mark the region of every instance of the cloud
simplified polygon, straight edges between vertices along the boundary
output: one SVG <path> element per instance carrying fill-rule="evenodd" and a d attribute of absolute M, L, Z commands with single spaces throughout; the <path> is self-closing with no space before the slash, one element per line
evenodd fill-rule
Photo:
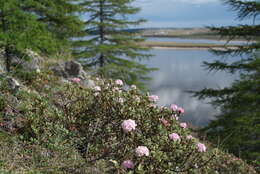
<path fill-rule="evenodd" d="M 148 20 L 148 23 L 142 25 L 142 27 L 197 27 L 210 26 L 214 25 L 215 26 L 219 26 L 236 25 L 242 21 L 236 21 L 236 14 L 234 11 L 230 11 L 228 6 L 223 4 L 223 0 L 135 0 L 133 5 L 141 8 L 141 11 L 133 17 L 140 18 L 144 18 Z M 249 23 L 246 20 L 245 23 Z"/>
<path fill-rule="evenodd" d="M 209 3 L 218 2 L 221 0 L 137 0 L 136 3 L 144 4 L 148 5 L 146 4 L 152 4 L 158 2 L 162 4 L 163 3 L 181 3 L 196 4 L 202 4 Z"/>
<path fill-rule="evenodd" d="M 172 1 L 181 2 L 195 4 L 201 4 L 208 3 L 217 2 L 220 0 L 174 0 Z"/>

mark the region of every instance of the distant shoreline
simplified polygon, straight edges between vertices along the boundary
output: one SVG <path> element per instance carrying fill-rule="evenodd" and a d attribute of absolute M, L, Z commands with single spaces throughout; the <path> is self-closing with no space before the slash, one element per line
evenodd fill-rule
<path fill-rule="evenodd" d="M 151 49 L 162 50 L 208 50 L 211 48 L 206 48 L 196 47 L 198 48 L 194 47 L 162 47 L 156 46 L 154 47 L 150 47 Z"/>
<path fill-rule="evenodd" d="M 164 47 L 157 46 L 153 47 L 149 47 L 152 49 L 159 50 L 211 50 L 209 49 L 218 50 L 225 50 L 225 48 L 217 47 L 207 47 L 209 48 L 203 47 Z"/>
<path fill-rule="evenodd" d="M 141 36 L 146 37 L 152 37 L 171 38 L 191 39 L 197 40 L 195 39 L 203 39 L 221 41 L 226 41 L 230 39 L 229 37 L 220 36 L 217 32 L 212 31 L 208 28 L 145 28 L 147 29 L 143 29 L 137 30 Z M 238 37 L 231 41 L 246 41 L 245 38 L 241 37 Z M 260 38 L 259 36 L 258 39 Z"/>
<path fill-rule="evenodd" d="M 240 46 L 238 45 L 233 45 L 235 44 L 230 45 L 218 44 L 198 43 L 188 43 L 170 42 L 159 42 L 151 41 L 147 41 L 140 44 L 141 46 L 156 49 L 223 49 L 236 49 Z"/>
<path fill-rule="evenodd" d="M 142 35 L 142 37 L 147 38 L 171 38 L 178 39 L 182 39 L 186 40 L 184 39 L 200 40 L 209 40 L 213 41 L 228 42 L 228 41 L 227 37 L 225 40 L 225 38 L 221 38 L 218 36 L 209 36 L 205 35 L 201 36 L 194 36 L 190 35 L 186 36 L 172 35 Z M 232 43 L 233 41 L 237 42 L 248 42 L 244 39 L 235 39 L 233 40 L 232 39 Z"/>

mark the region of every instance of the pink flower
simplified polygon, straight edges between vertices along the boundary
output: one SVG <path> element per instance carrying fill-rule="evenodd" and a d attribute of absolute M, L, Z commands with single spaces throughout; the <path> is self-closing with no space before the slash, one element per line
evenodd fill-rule
<path fill-rule="evenodd" d="M 100 92 L 101 91 L 101 87 L 99 86 L 95 86 L 94 89 L 96 92 Z"/>
<path fill-rule="evenodd" d="M 79 78 L 72 78 L 71 81 L 75 83 L 78 83 L 82 80 Z"/>
<path fill-rule="evenodd" d="M 196 146 L 198 151 L 201 152 L 206 152 L 206 146 L 204 144 L 200 143 L 199 142 Z"/>
<path fill-rule="evenodd" d="M 150 97 L 149 95 L 149 100 L 153 102 L 155 102 L 159 100 L 159 97 L 156 95 L 151 95 Z"/>
<path fill-rule="evenodd" d="M 115 81 L 116 84 L 122 86 L 123 85 L 123 81 L 119 79 Z"/>
<path fill-rule="evenodd" d="M 171 104 L 170 108 L 175 112 L 176 110 L 177 112 L 178 106 L 176 104 Z"/>
<path fill-rule="evenodd" d="M 194 137 L 192 135 L 188 135 L 186 138 L 189 140 L 193 139 Z"/>
<path fill-rule="evenodd" d="M 160 119 L 160 120 L 165 127 L 171 126 L 170 125 L 170 123 L 165 119 L 164 118 Z"/>
<path fill-rule="evenodd" d="M 124 162 L 123 160 L 121 167 L 122 165 L 123 169 L 127 170 L 128 169 L 134 169 L 134 163 L 130 160 L 125 160 Z"/>
<path fill-rule="evenodd" d="M 184 109 L 180 107 L 179 106 L 178 110 L 180 113 L 184 113 Z"/>
<path fill-rule="evenodd" d="M 131 85 L 132 90 L 133 89 L 137 89 L 136 85 Z"/>
<path fill-rule="evenodd" d="M 136 155 L 139 157 L 145 156 L 149 156 L 149 149 L 145 146 L 138 146 L 135 150 Z"/>
<path fill-rule="evenodd" d="M 131 132 L 131 131 L 135 130 L 136 125 L 137 126 L 134 120 L 128 119 L 130 120 L 124 120 L 121 125 L 122 128 L 125 133 Z"/>
<path fill-rule="evenodd" d="M 185 128 L 183 129 L 187 128 L 187 123 L 183 122 L 184 123 L 180 123 L 180 127 Z"/>
<path fill-rule="evenodd" d="M 180 141 L 180 136 L 178 134 L 174 133 L 173 133 L 169 135 L 170 140 L 176 141 Z"/>

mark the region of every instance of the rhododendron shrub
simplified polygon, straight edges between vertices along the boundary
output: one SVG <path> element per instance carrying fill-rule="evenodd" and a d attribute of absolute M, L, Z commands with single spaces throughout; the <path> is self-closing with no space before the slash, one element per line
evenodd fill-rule
<path fill-rule="evenodd" d="M 199 170 L 204 167 L 214 156 L 211 152 L 207 152 L 206 148 L 200 147 L 198 151 L 197 144 L 200 142 L 194 138 L 188 138 L 190 134 L 186 124 L 181 124 L 171 116 L 181 117 L 184 111 L 182 108 L 164 107 L 160 108 L 155 105 L 159 98 L 154 95 L 143 95 L 135 88 L 130 88 L 124 91 L 121 86 L 121 81 L 107 81 L 99 80 L 93 89 L 82 89 L 86 92 L 80 92 L 75 89 L 71 89 L 71 94 L 67 96 L 63 96 L 63 100 L 68 100 L 67 105 L 64 105 L 68 118 L 68 125 L 74 124 L 75 128 L 73 131 L 75 143 L 79 151 L 86 160 L 91 163 L 101 160 L 112 160 L 119 165 L 114 165 L 114 172 L 120 172 L 124 173 L 126 169 L 136 171 L 140 173 L 152 173 L 177 172 L 186 172 L 195 170 Z M 98 90 L 99 95 L 95 95 Z"/>
<path fill-rule="evenodd" d="M 189 129 L 189 125 L 179 123 L 184 111 L 177 105 L 158 107 L 156 103 L 158 97 L 151 101 L 150 94 L 142 95 L 136 87 L 126 88 L 120 83 L 110 80 L 105 81 L 100 78 L 95 80 L 95 85 L 91 88 L 86 88 L 80 83 L 62 82 L 50 73 L 40 72 L 35 80 L 30 81 L 28 88 L 19 90 L 15 95 L 20 103 L 12 104 L 13 99 L 7 96 L 13 96 L 6 86 L 8 81 L 0 81 L 0 94 L 5 96 L 0 96 L 0 115 L 9 114 L 10 118 L 14 118 L 14 126 L 9 129 L 6 125 L 11 122 L 0 118 L 0 127 L 8 132 L 7 137 L 17 135 L 24 146 L 14 146 L 15 151 L 10 153 L 9 148 L 12 152 L 12 146 L 0 145 L 2 149 L 1 158 L 5 166 L 6 156 L 10 156 L 10 164 L 7 169 L 19 166 L 23 169 L 22 173 L 32 173 L 23 170 L 29 166 L 39 169 L 40 173 L 99 173 L 156 174 L 168 173 L 191 174 L 195 173 L 204 174 L 240 173 L 255 174 L 255 170 L 242 161 L 217 149 L 213 149 L 204 142 L 199 141 Z M 38 155 L 30 149 L 34 144 L 49 152 L 38 151 Z M 26 153 L 16 151 L 22 148 L 31 153 L 34 159 L 30 161 Z M 18 158 L 25 161 L 26 166 L 22 166 Z"/>

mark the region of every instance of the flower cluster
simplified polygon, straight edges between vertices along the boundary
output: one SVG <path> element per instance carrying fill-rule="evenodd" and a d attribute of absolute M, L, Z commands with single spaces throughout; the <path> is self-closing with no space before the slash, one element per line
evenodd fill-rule
<path fill-rule="evenodd" d="M 180 127 L 185 128 L 183 129 L 187 128 L 187 123 L 183 122 L 184 123 L 180 123 Z"/>
<path fill-rule="evenodd" d="M 173 110 L 172 111 L 181 113 L 182 114 L 185 112 L 183 108 L 182 107 L 178 107 L 176 104 L 173 104 L 169 107 Z"/>
<path fill-rule="evenodd" d="M 134 163 L 130 160 L 126 160 L 122 162 L 122 168 L 126 170 L 129 169 L 134 169 Z"/>
<path fill-rule="evenodd" d="M 120 86 L 123 86 L 123 81 L 119 79 L 115 81 L 116 84 Z"/>
<path fill-rule="evenodd" d="M 72 78 L 71 81 L 75 83 L 78 83 L 82 80 L 79 78 Z"/>
<path fill-rule="evenodd" d="M 180 141 L 181 140 L 180 136 L 176 133 L 173 133 L 169 135 L 170 140 L 176 141 Z"/>
<path fill-rule="evenodd" d="M 121 126 L 124 132 L 127 133 L 132 131 L 135 130 L 136 126 L 137 126 L 134 120 L 128 119 L 130 120 L 126 120 L 122 122 Z"/>
<path fill-rule="evenodd" d="M 136 156 L 140 157 L 145 156 L 149 156 L 149 149 L 145 146 L 138 146 L 135 150 Z"/>
<path fill-rule="evenodd" d="M 113 96 L 111 98 L 107 98 L 108 104 L 105 106 L 113 106 L 113 109 L 121 114 L 125 112 L 125 109 L 131 109 L 130 114 L 132 111 L 138 114 L 139 110 L 136 112 L 139 106 L 143 106 L 143 104 L 146 104 L 147 108 L 143 108 L 144 112 L 142 114 L 147 114 L 148 116 L 152 113 L 156 113 L 157 116 L 162 113 L 161 117 L 154 117 L 150 119 L 155 119 L 155 118 L 159 121 L 162 126 L 158 127 L 158 131 L 164 134 L 165 136 L 163 141 L 169 141 L 169 145 L 175 147 L 177 149 L 185 144 L 190 145 L 195 153 L 194 148 L 200 153 L 206 151 L 206 146 L 201 143 L 196 143 L 195 146 L 191 144 L 198 141 L 190 135 L 181 136 L 181 132 L 185 132 L 185 129 L 189 126 L 184 122 L 179 123 L 175 121 L 179 119 L 180 114 L 184 113 L 184 109 L 174 104 L 169 107 L 164 106 L 160 107 L 155 104 L 160 98 L 156 95 L 147 95 L 149 100 L 144 100 L 139 94 L 135 85 L 133 85 L 128 89 L 129 93 L 122 89 L 124 82 L 119 79 L 109 84 L 104 84 L 96 83 L 101 86 L 95 86 L 94 89 L 95 94 L 99 95 L 98 99 L 101 103 L 103 95 L 105 98 L 106 91 L 110 93 Z M 139 120 L 139 117 L 134 114 L 128 119 L 123 119 L 121 122 L 120 127 L 124 135 L 123 141 L 134 143 L 130 147 L 126 145 L 127 156 L 126 154 L 122 155 L 121 161 L 121 168 L 125 170 L 139 170 L 135 168 L 135 164 L 141 161 L 145 161 L 142 158 L 150 156 L 150 149 L 147 147 L 153 147 L 146 141 L 139 141 L 133 142 L 132 138 L 137 139 L 141 137 L 145 122 L 140 122 L 143 120 Z M 129 104 L 130 104 L 131 102 L 134 107 L 124 107 Z M 110 103 L 112 101 L 116 102 L 114 106 Z M 130 153 L 132 148 L 134 148 L 134 153 Z M 157 153 L 157 151 L 153 149 L 152 153 Z M 158 150 L 163 153 L 164 153 L 164 150 Z M 144 144 L 139 146 L 138 145 L 139 143 Z M 125 118 L 126 114 L 121 117 Z M 175 128 L 175 132 L 169 132 L 174 130 Z M 138 132 L 136 130 L 138 125 Z M 129 94 L 128 98 L 125 97 Z M 102 96 L 100 95 L 102 90 Z M 175 124 L 179 124 L 179 127 Z M 174 153 L 174 148 L 172 153 Z M 113 138 L 110 139 L 113 141 Z M 136 159 L 135 161 L 132 159 Z"/>
<path fill-rule="evenodd" d="M 204 144 L 200 143 L 199 142 L 196 146 L 198 151 L 201 152 L 206 152 L 206 146 Z"/>
<path fill-rule="evenodd" d="M 157 102 L 159 99 L 160 98 L 156 95 L 151 95 L 150 97 L 149 95 L 149 100 L 153 102 Z"/>
<path fill-rule="evenodd" d="M 191 135 L 187 135 L 186 137 L 188 140 L 192 140 L 194 137 Z"/>

